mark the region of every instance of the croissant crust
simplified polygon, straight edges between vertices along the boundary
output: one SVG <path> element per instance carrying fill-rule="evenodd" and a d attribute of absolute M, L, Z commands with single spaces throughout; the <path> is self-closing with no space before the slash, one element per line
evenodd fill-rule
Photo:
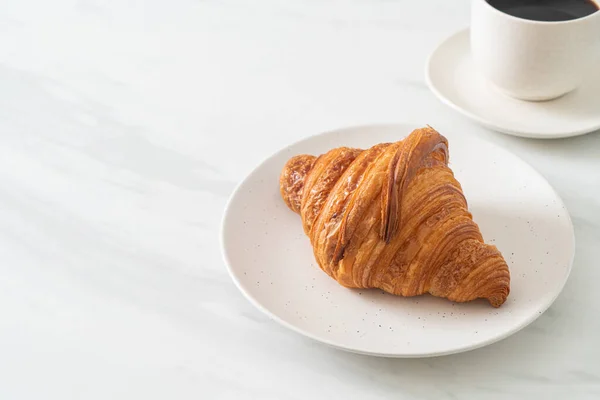
<path fill-rule="evenodd" d="M 405 140 L 392 143 L 382 143 L 365 150 L 345 147 L 335 148 L 320 156 L 300 155 L 291 158 L 284 167 L 280 177 L 280 190 L 283 199 L 290 209 L 301 216 L 304 230 L 311 242 L 316 260 L 323 271 L 344 286 L 352 288 L 379 288 L 394 295 L 413 296 L 427 293 L 458 302 L 465 302 L 480 298 L 487 299 L 492 306 L 498 307 L 504 303 L 509 293 L 510 276 L 507 264 L 496 247 L 484 243 L 478 226 L 472 219 L 461 187 L 448 166 L 449 152 L 446 138 L 430 127 L 414 130 Z"/>

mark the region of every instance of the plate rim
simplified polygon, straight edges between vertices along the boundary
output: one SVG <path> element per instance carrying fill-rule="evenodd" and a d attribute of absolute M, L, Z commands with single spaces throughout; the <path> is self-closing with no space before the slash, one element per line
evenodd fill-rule
<path fill-rule="evenodd" d="M 447 96 L 442 93 L 435 84 L 431 76 L 432 66 L 432 61 L 434 57 L 442 47 L 451 41 L 462 35 L 468 35 L 470 28 L 466 27 L 451 34 L 438 44 L 435 48 L 429 55 L 426 62 L 425 73 L 425 79 L 428 87 L 441 102 L 459 113 L 487 128 L 491 129 L 498 132 L 514 136 L 535 139 L 558 139 L 579 136 L 591 133 L 600 130 L 600 123 L 594 126 L 558 134 L 550 134 L 537 131 L 528 131 L 503 127 L 468 110 L 459 106 Z"/>
<path fill-rule="evenodd" d="M 509 150 L 495 143 L 480 138 L 476 139 L 498 149 L 498 151 L 506 153 L 518 159 L 532 171 L 535 175 L 546 183 L 556 197 L 559 203 L 565 210 L 571 235 L 572 255 L 563 281 L 560 287 L 549 301 L 529 316 L 520 326 L 489 339 L 466 346 L 444 351 L 421 353 L 411 353 L 375 352 L 359 349 L 341 344 L 331 340 L 319 337 L 284 320 L 266 308 L 247 291 L 241 283 L 234 272 L 226 248 L 226 227 L 233 201 L 240 192 L 243 185 L 258 169 L 270 160 L 285 152 L 289 148 L 311 140 L 319 136 L 358 130 L 371 129 L 375 128 L 408 127 L 414 128 L 421 125 L 408 122 L 397 122 L 393 123 L 378 123 L 347 126 L 318 132 L 290 143 L 264 158 L 249 171 L 239 182 L 230 195 L 225 206 L 221 220 L 219 235 L 220 249 L 227 272 L 237 288 L 252 305 L 276 322 L 296 333 L 315 341 L 337 349 L 357 354 L 387 358 L 426 358 L 450 355 L 466 352 L 487 346 L 496 343 L 513 335 L 531 324 L 547 311 L 549 307 L 553 304 L 563 291 L 572 271 L 576 252 L 576 239 L 571 216 L 563 200 L 546 178 L 525 160 Z"/>

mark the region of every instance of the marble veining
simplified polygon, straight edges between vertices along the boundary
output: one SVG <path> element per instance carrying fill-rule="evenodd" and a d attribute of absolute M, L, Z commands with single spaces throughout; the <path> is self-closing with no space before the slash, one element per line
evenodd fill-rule
<path fill-rule="evenodd" d="M 424 85 L 424 62 L 439 41 L 468 24 L 469 2 L 388 0 L 261 2 L 177 0 L 172 1 L 8 0 L 0 6 L 0 261 L 0 399 L 337 399 L 504 399 L 508 398 L 589 399 L 600 398 L 600 347 L 598 343 L 600 299 L 597 259 L 600 230 L 600 137 L 597 133 L 571 139 L 539 141 L 503 136 L 475 125 L 440 104 Z M 289 143 L 319 131 L 352 125 L 396 121 L 428 123 L 439 129 L 480 136 L 513 151 L 535 167 L 556 188 L 572 215 L 578 243 L 572 275 L 556 303 L 530 327 L 497 344 L 464 354 L 421 360 L 380 359 L 340 352 L 304 338 L 267 319 L 243 298 L 226 273 L 219 249 L 218 231 L 225 202 L 237 183 L 262 159 Z"/>

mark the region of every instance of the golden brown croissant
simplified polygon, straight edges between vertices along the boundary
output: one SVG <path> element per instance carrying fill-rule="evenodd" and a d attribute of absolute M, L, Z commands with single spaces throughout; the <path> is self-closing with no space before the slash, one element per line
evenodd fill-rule
<path fill-rule="evenodd" d="M 284 167 L 280 179 L 281 195 L 290 209 L 301 215 L 304 229 L 311 241 L 316 259 L 321 269 L 344 286 L 354 288 L 379 288 L 395 295 L 412 296 L 427 293 L 461 303 L 483 297 L 494 307 L 502 306 L 509 293 L 510 276 L 506 262 L 495 246 L 485 244 L 477 224 L 473 221 L 460 185 L 448 165 L 448 144 L 446 138 L 430 127 L 414 130 L 406 139 L 398 142 L 378 144 L 366 150 L 343 147 L 334 149 L 320 156 L 301 155 L 291 158 Z"/>

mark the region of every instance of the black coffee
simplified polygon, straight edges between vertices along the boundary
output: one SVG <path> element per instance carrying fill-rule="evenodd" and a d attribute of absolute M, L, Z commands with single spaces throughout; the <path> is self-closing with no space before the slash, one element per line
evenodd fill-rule
<path fill-rule="evenodd" d="M 592 0 L 487 0 L 488 3 L 495 8 L 507 14 L 517 17 L 525 19 L 541 21 L 566 21 L 581 18 L 599 11 L 599 5 Z"/>

